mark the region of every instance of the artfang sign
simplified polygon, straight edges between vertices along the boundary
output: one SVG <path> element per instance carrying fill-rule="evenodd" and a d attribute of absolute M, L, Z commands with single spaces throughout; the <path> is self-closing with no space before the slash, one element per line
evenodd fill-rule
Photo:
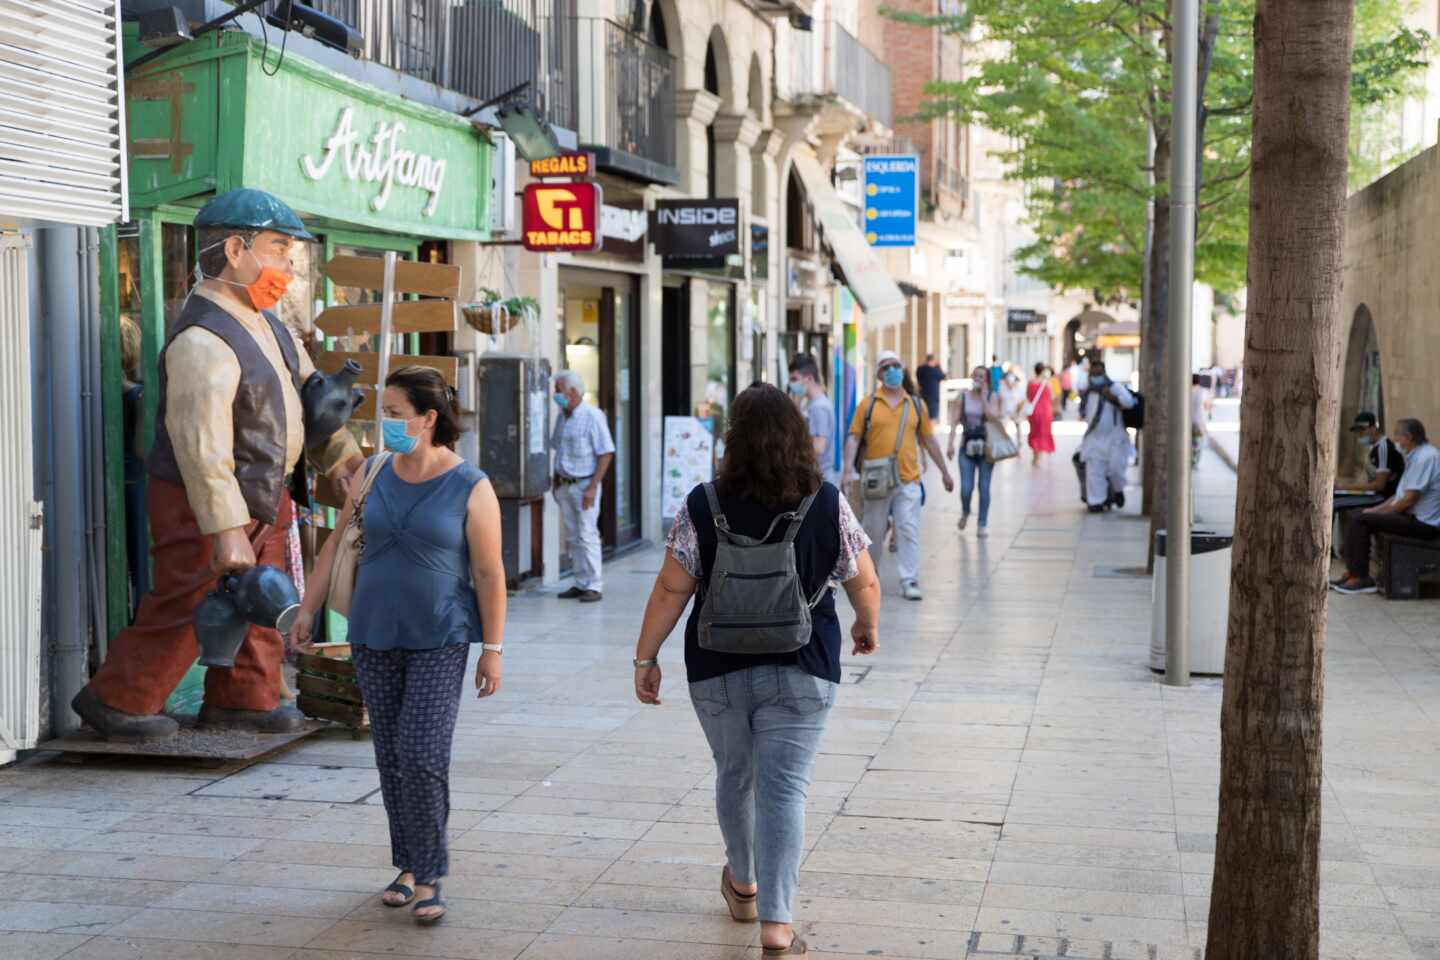
<path fill-rule="evenodd" d="M 445 160 L 405 148 L 402 138 L 407 126 L 401 121 L 377 121 L 372 134 L 363 140 L 353 124 L 354 108 L 346 106 L 340 113 L 336 127 L 325 142 L 318 158 L 307 155 L 301 161 L 306 177 L 314 181 L 322 181 L 335 167 L 335 161 L 340 158 L 340 175 L 347 179 L 376 185 L 376 192 L 369 205 L 376 212 L 384 210 L 396 185 L 425 191 L 429 199 L 422 211 L 423 217 L 434 215 L 443 190 L 447 164 Z"/>
<path fill-rule="evenodd" d="M 524 189 L 523 200 L 522 239 L 526 250 L 542 252 L 594 252 L 602 247 L 601 215 L 603 193 L 599 185 L 591 182 L 560 183 L 531 183 Z"/>
<path fill-rule="evenodd" d="M 691 199 L 659 200 L 651 215 L 651 238 L 660 256 L 670 259 L 721 260 L 741 251 L 739 200 L 733 199 L 697 200 Z"/>

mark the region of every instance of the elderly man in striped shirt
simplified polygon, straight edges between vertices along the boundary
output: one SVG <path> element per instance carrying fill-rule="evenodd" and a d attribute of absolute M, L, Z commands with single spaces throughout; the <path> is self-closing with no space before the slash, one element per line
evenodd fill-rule
<path fill-rule="evenodd" d="M 554 452 L 553 493 L 561 509 L 574 580 L 573 586 L 558 595 L 560 599 L 578 599 L 583 603 L 599 602 L 603 597 L 602 548 L 598 522 L 603 480 L 614 458 L 615 447 L 605 413 L 584 401 L 585 383 L 577 371 L 566 369 L 557 374 L 554 400 L 563 413 L 557 418 L 552 436 L 552 448 Z"/>

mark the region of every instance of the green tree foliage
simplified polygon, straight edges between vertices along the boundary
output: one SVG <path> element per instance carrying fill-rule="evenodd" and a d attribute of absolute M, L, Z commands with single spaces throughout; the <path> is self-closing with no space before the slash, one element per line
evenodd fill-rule
<path fill-rule="evenodd" d="M 922 16 L 891 12 L 894 18 L 971 36 L 965 81 L 930 83 L 921 112 L 924 117 L 948 116 L 1005 134 L 1011 146 L 1000 155 L 1012 177 L 1030 185 L 1026 220 L 1038 239 L 1017 254 L 1025 272 L 1058 289 L 1091 290 L 1102 303 L 1139 297 L 1145 250 L 1147 200 L 1167 197 L 1167 170 L 1157 169 L 1153 188 L 1146 177 L 1147 136 L 1167 141 L 1170 121 L 1169 6 L 1165 0 L 970 0 L 963 15 Z M 1199 176 L 1196 278 L 1226 292 L 1244 286 L 1247 255 L 1254 0 L 1204 0 L 1201 11 L 1202 155 Z M 1404 28 L 1395 0 L 1358 0 L 1354 82 L 1356 107 L 1379 115 L 1408 91 L 1424 62 L 1429 35 Z"/>

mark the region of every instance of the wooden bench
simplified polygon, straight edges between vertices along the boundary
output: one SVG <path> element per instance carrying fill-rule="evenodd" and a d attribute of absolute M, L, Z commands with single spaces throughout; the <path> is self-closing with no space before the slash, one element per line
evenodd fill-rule
<path fill-rule="evenodd" d="M 1420 578 L 1429 573 L 1440 573 L 1440 538 L 1427 540 L 1402 537 L 1388 534 L 1376 534 L 1377 553 L 1381 567 L 1381 575 L 1378 584 L 1381 592 L 1391 599 L 1420 599 Z"/>

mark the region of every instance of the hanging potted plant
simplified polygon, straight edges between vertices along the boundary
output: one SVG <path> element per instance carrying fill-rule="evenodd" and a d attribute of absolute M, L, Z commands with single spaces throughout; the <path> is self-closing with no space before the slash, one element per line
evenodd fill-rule
<path fill-rule="evenodd" d="M 529 317 L 538 317 L 538 302 L 530 297 L 503 298 L 497 290 L 482 287 L 478 292 L 477 301 L 462 306 L 462 312 L 470 326 L 481 333 L 491 336 L 497 336 L 505 334 Z"/>

